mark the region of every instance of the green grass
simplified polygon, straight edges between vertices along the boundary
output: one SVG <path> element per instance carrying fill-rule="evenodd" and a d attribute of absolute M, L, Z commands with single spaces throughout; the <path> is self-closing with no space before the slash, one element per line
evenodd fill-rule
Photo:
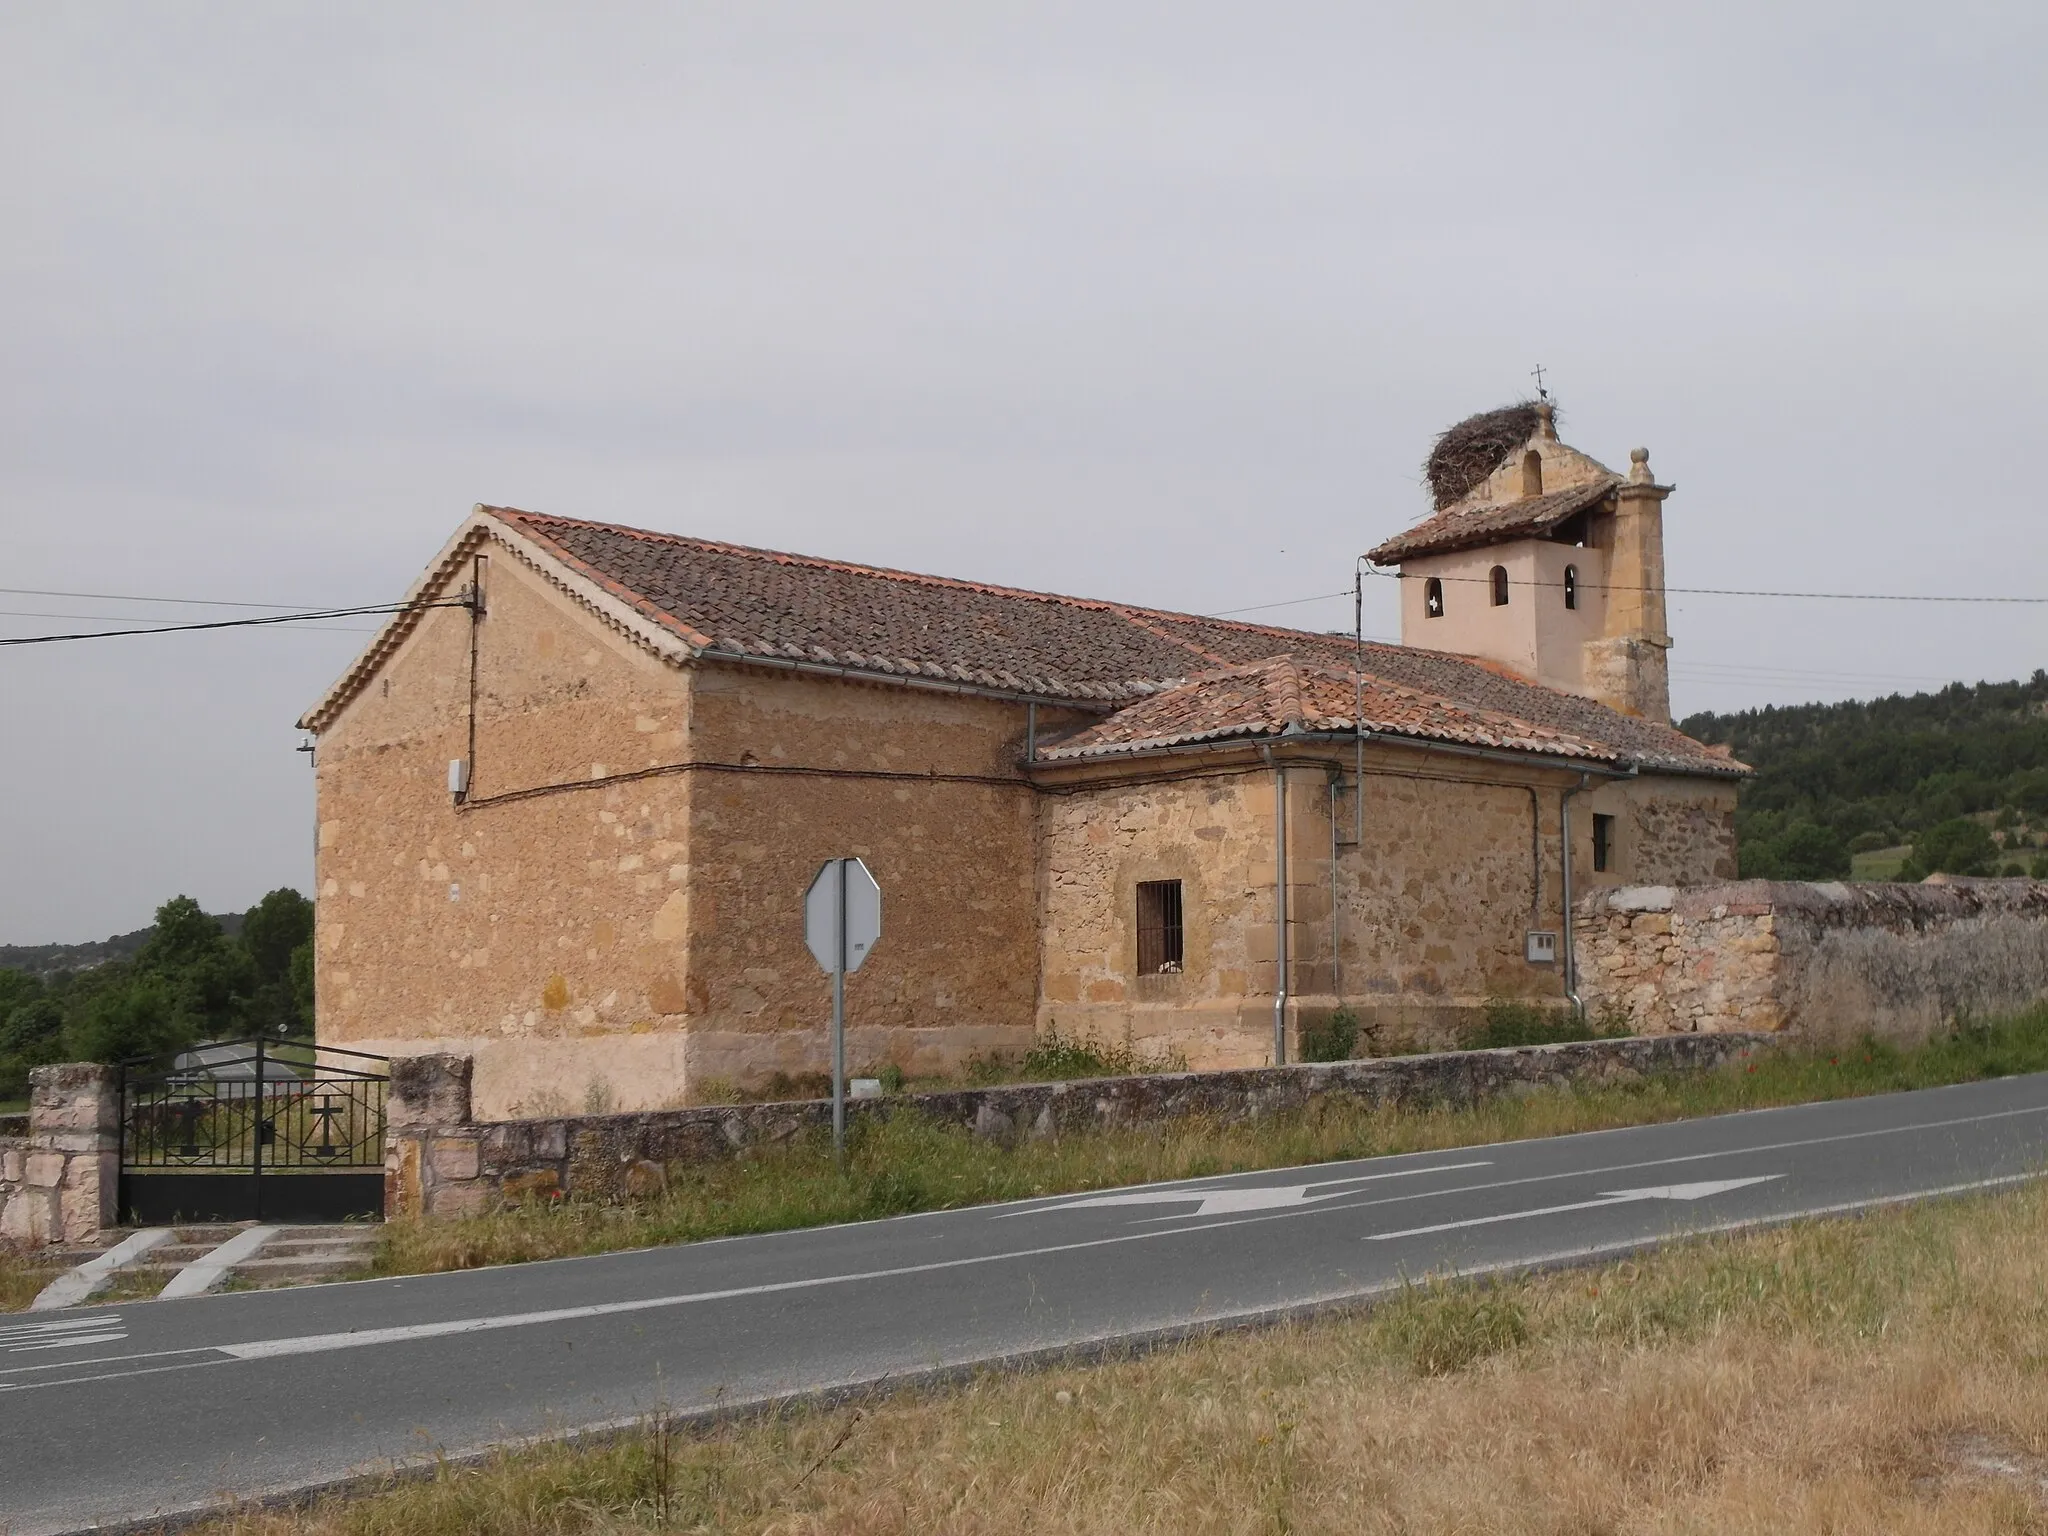
<path fill-rule="evenodd" d="M 1910 845 L 1900 845 L 1851 855 L 1851 879 L 1857 881 L 1889 881 L 1897 879 L 1901 868 L 1911 852 Z"/>
<path fill-rule="evenodd" d="M 67 1266 L 42 1262 L 33 1254 L 25 1254 L 0 1246 L 0 1313 L 24 1311 L 40 1291 Z"/>
<path fill-rule="evenodd" d="M 1191 1119 L 1160 1127 L 1071 1134 L 1007 1148 L 909 1113 L 855 1123 L 842 1168 L 822 1133 L 716 1164 L 675 1166 L 665 1195 L 638 1205 L 609 1205 L 573 1200 L 526 1204 L 464 1219 L 389 1223 L 375 1264 L 378 1274 L 420 1273 L 764 1232 L 1133 1184 L 1514 1140 L 1947 1084 L 2048 1069 L 2048 1005 L 2008 1020 L 1966 1027 L 1909 1050 L 1870 1041 L 1842 1050 L 1777 1050 L 1727 1070 L 1653 1075 L 1637 1081 L 1508 1097 L 1468 1107 L 1373 1109 L 1339 1096 L 1319 1100 L 1300 1113 L 1226 1125 Z"/>

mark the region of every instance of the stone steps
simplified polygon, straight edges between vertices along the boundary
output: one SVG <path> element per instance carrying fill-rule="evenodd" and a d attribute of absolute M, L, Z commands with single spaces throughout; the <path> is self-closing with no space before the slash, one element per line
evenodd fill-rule
<path fill-rule="evenodd" d="M 356 1278 L 366 1272 L 377 1246 L 382 1227 L 367 1223 L 279 1226 L 253 1251 L 231 1263 L 207 1289 L 229 1286 L 263 1288 Z M 205 1264 L 222 1245 L 252 1231 L 256 1223 L 180 1227 L 129 1262 L 119 1264 L 87 1296 L 55 1305 L 76 1305 L 108 1289 L 123 1289 L 152 1281 L 167 1284 L 194 1265 Z M 46 1250 L 44 1258 L 65 1266 L 65 1274 L 102 1258 L 133 1232 L 108 1231 L 99 1243 Z M 194 1275 L 192 1283 L 204 1283 L 206 1276 Z"/>

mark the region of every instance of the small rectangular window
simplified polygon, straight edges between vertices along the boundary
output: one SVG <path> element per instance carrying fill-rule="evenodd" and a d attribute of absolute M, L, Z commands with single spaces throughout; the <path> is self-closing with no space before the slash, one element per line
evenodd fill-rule
<path fill-rule="evenodd" d="M 1614 853 L 1614 816 L 1596 813 L 1593 817 L 1593 867 L 1596 872 L 1608 872 L 1612 866 Z"/>
<path fill-rule="evenodd" d="M 1178 880 L 1143 881 L 1136 886 L 1138 929 L 1138 973 L 1144 975 L 1181 973 L 1183 964 L 1183 918 L 1182 883 Z"/>

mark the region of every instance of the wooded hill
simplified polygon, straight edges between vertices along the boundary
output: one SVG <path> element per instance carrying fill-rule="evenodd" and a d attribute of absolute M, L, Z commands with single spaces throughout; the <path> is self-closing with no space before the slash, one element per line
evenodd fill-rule
<path fill-rule="evenodd" d="M 32 1066 L 70 1060 L 114 1061 L 179 1049 L 196 1041 L 255 1035 L 287 1036 L 311 1032 L 313 904 L 294 889 L 275 890 L 230 925 L 183 895 L 163 904 L 132 950 L 123 935 L 102 945 L 18 946 L 11 951 L 46 963 L 54 953 L 80 954 L 86 962 L 77 968 L 35 969 L 0 966 L 0 1103 L 22 1098 Z"/>
<path fill-rule="evenodd" d="M 1953 684 L 1937 692 L 1862 701 L 1696 714 L 1680 722 L 1680 729 L 1703 742 L 1727 745 L 1757 772 L 1741 793 L 1737 819 L 1742 874 L 1746 877 L 1797 879 L 1847 878 L 1855 855 L 1888 848 L 1908 849 L 1897 878 L 1917 879 L 1938 869 L 1960 874 L 2048 874 L 2048 670 L 2036 670 L 2026 682 Z"/>

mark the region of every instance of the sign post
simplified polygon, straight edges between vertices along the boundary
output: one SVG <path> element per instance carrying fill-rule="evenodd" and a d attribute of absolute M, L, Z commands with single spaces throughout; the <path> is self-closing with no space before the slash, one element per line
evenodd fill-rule
<path fill-rule="evenodd" d="M 815 876 L 805 896 L 805 938 L 808 949 L 833 981 L 831 1035 L 834 1146 L 836 1156 L 844 1157 L 845 1054 L 844 1029 L 845 976 L 859 968 L 881 934 L 881 893 L 879 885 L 860 858 L 850 857 L 826 860 Z"/>

